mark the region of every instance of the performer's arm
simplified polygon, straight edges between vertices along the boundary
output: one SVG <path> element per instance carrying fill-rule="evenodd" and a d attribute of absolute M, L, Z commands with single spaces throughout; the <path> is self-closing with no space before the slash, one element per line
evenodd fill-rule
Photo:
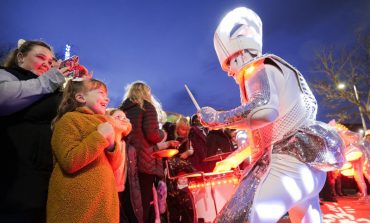
<path fill-rule="evenodd" d="M 260 128 L 274 121 L 279 115 L 278 109 L 279 105 L 279 91 L 284 85 L 284 77 L 278 68 L 272 65 L 265 64 L 255 73 L 253 77 L 246 81 L 246 86 L 249 90 L 249 99 L 247 103 L 228 111 L 215 111 L 214 109 L 207 107 L 201 109 L 200 114 L 201 123 L 206 127 L 215 128 L 220 128 L 253 129 Z"/>

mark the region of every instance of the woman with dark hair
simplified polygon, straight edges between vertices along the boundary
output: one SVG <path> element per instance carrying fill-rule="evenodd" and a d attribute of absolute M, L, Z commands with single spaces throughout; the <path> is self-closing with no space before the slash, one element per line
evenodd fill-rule
<path fill-rule="evenodd" d="M 58 90 L 63 84 L 70 68 L 66 67 L 59 69 L 59 62 L 54 62 L 54 55 L 50 46 L 41 41 L 23 41 L 18 41 L 18 47 L 9 54 L 7 59 L 0 69 L 0 137 L 2 154 L 0 162 L 0 168 L 3 172 L 2 176 L 3 182 L 0 187 L 0 222 L 45 222 L 46 204 L 48 184 L 53 164 L 50 142 L 51 138 L 51 121 L 55 117 L 61 94 Z"/>

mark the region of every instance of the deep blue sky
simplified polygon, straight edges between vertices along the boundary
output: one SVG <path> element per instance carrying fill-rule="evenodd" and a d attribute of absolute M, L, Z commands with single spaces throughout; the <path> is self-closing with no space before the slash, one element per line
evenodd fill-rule
<path fill-rule="evenodd" d="M 184 83 L 189 86 L 201 106 L 211 106 L 217 108 L 228 109 L 239 105 L 239 91 L 233 80 L 221 70 L 213 46 L 213 36 L 218 23 L 227 12 L 238 6 L 246 6 L 258 13 L 263 22 L 264 42 L 263 51 L 279 55 L 295 66 L 310 80 L 317 78 L 311 71 L 314 52 L 324 46 L 335 45 L 341 47 L 351 44 L 354 40 L 354 30 L 361 26 L 369 27 L 370 17 L 370 0 L 254 0 L 250 1 L 232 0 L 134 0 L 130 1 L 118 0 L 85 0 L 65 0 L 61 1 L 47 0 L 2 0 L 0 4 L 0 45 L 15 46 L 18 39 L 42 39 L 52 45 L 56 52 L 62 52 L 65 44 L 72 44 L 72 54 L 80 55 L 80 63 L 94 71 L 94 77 L 105 81 L 108 86 L 111 100 L 110 107 L 118 106 L 122 99 L 125 85 L 136 80 L 143 80 L 151 86 L 153 94 L 160 100 L 165 110 L 190 115 L 196 111 L 184 88 Z M 325 110 L 319 108 L 319 119 L 325 121 Z"/>

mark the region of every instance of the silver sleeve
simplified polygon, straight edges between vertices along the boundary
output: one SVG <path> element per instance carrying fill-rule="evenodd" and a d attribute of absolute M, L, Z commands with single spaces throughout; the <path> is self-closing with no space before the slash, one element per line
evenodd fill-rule
<path fill-rule="evenodd" d="M 259 108 L 268 104 L 269 104 L 271 96 L 270 84 L 268 78 L 265 67 L 263 68 L 250 79 L 246 83 L 246 91 L 249 97 L 249 99 L 247 103 L 228 111 L 217 111 L 211 108 L 207 107 L 201 109 L 200 114 L 202 124 L 208 127 L 215 128 L 223 128 L 227 127 L 236 128 L 250 128 L 250 114 Z"/>

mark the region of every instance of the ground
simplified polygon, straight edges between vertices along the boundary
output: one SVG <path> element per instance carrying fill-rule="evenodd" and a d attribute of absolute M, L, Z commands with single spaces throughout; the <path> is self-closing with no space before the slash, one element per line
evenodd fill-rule
<path fill-rule="evenodd" d="M 368 201 L 359 201 L 359 198 L 356 196 L 344 196 L 342 197 L 337 197 L 338 202 L 322 202 L 321 209 L 323 213 L 323 223 L 370 223 L 370 197 Z M 290 221 L 287 217 L 281 220 L 277 223 L 290 223 Z"/>

